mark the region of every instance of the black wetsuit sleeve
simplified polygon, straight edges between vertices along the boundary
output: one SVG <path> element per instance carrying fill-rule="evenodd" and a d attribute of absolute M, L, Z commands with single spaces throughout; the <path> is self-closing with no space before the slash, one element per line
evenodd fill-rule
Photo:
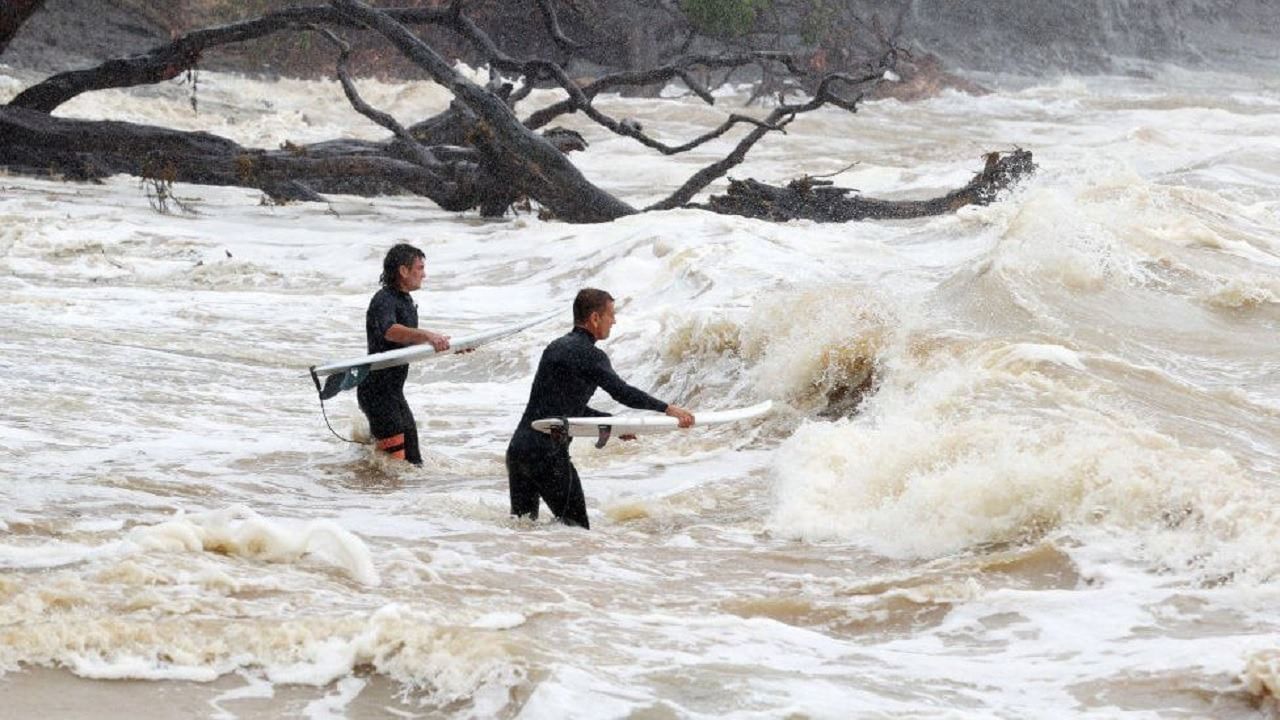
<path fill-rule="evenodd" d="M 583 416 L 588 417 L 609 417 L 610 413 L 603 412 L 590 407 L 585 407 L 583 412 Z"/>
<path fill-rule="evenodd" d="M 391 296 L 385 293 L 380 293 L 372 301 L 369 307 L 367 320 L 375 338 L 385 341 L 386 332 L 398 321 L 396 304 Z"/>
<path fill-rule="evenodd" d="M 607 356 L 603 352 L 599 352 L 595 362 L 590 367 L 593 381 L 614 399 L 624 405 L 631 408 L 664 412 L 669 405 L 626 383 L 615 373 Z"/>

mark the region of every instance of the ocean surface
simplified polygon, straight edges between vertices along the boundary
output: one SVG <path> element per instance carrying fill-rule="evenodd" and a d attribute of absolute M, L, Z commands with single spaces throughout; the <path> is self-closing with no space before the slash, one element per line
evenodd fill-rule
<path fill-rule="evenodd" d="M 254 190 L 180 185 L 165 209 L 135 177 L 88 184 L 0 175 L 0 707 L 47 717 L 900 718 L 1244 718 L 1274 710 L 1280 665 L 1280 80 L 1160 67 L 1148 77 L 983 78 L 996 92 L 812 113 L 765 140 L 731 176 L 780 183 L 809 172 L 875 197 L 926 198 L 965 184 L 989 150 L 1031 149 L 1039 172 L 993 205 L 922 220 L 829 225 L 762 222 L 692 210 L 642 214 L 602 226 L 548 222 L 527 211 L 497 221 L 441 211 L 423 198 L 334 196 L 331 203 L 269 204 Z M 603 347 L 629 382 L 699 412 L 774 400 L 774 413 L 746 423 L 573 448 L 594 529 L 509 519 L 503 456 L 543 345 L 569 329 L 572 295 L 589 285 L 618 297 L 618 325 Z M 422 326 L 460 336 L 563 309 L 564 316 L 473 352 L 412 365 L 407 390 L 427 456 L 422 469 L 384 460 L 329 433 L 306 367 L 363 353 L 365 309 L 389 245 L 412 242 L 427 253 L 427 285 L 416 294 Z M 186 84 L 84 94 L 58 113 L 206 130 L 256 147 L 385 134 L 349 108 L 335 82 L 258 81 L 202 72 L 196 114 Z M 637 207 L 659 199 L 730 148 L 738 135 L 671 159 L 574 118 L 592 145 L 574 158 L 587 176 Z M 724 89 L 718 105 L 605 97 L 601 107 L 671 141 L 694 137 L 741 108 L 744 90 Z M 365 99 L 409 124 L 448 106 L 438 86 L 366 81 Z M 326 404 L 337 433 L 367 441 L 368 429 L 350 392 Z M 0 102 L 37 78 L 0 65 Z"/>

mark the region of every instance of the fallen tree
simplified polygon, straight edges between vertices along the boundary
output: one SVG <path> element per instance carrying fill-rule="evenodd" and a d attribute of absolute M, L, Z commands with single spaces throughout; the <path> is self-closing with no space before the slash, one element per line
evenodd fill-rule
<path fill-rule="evenodd" d="M 371 146 L 343 142 L 270 150 L 247 148 L 215 135 L 117 121 L 90 121 L 60 118 L 21 108 L 4 107 L 0 109 L 0 133 L 7 139 L 0 147 L 0 163 L 20 173 L 57 175 L 71 180 L 91 180 L 122 173 L 162 181 L 258 188 L 277 200 L 324 200 L 298 177 L 311 180 L 369 178 L 390 182 L 430 198 L 445 209 L 462 210 L 475 206 L 474 186 L 483 183 L 464 162 L 440 163 L 434 167 L 390 157 Z"/>
<path fill-rule="evenodd" d="M 939 197 L 923 200 L 886 200 L 850 196 L 857 190 L 833 186 L 829 181 L 807 177 L 794 180 L 784 187 L 772 186 L 753 180 L 732 180 L 726 194 L 712 197 L 703 208 L 719 213 L 776 221 L 806 219 L 818 222 L 844 222 L 868 219 L 909 219 L 950 213 L 964 206 L 990 204 L 1002 190 L 1035 171 L 1031 152 L 1019 149 L 1007 154 L 995 153 L 987 154 L 985 167 L 965 186 Z"/>
<path fill-rule="evenodd" d="M 742 162 L 755 144 L 771 132 L 782 132 L 799 116 L 829 105 L 854 113 L 866 91 L 881 82 L 897 60 L 898 50 L 891 46 L 864 63 L 859 74 L 829 73 L 816 79 L 809 97 L 789 103 L 783 95 L 764 119 L 733 113 L 719 127 L 681 144 L 659 142 L 633 120 L 610 117 L 593 103 L 600 93 L 627 86 L 659 86 L 679 80 L 707 104 L 716 101 L 694 72 L 756 65 L 799 76 L 808 73 L 790 54 L 762 51 L 713 56 L 685 56 L 651 69 L 610 73 L 580 85 L 555 61 L 511 58 L 467 17 L 458 1 L 444 7 L 375 9 L 357 0 L 333 0 L 326 6 L 288 8 L 249 21 L 192 32 L 140 56 L 110 60 L 96 67 L 55 75 L 22 91 L 0 111 L 0 163 L 19 172 L 56 173 L 71 179 L 91 179 L 121 172 L 166 181 L 257 187 L 276 200 L 322 200 L 321 192 L 387 193 L 407 192 L 425 196 L 448 211 L 478 208 L 486 215 L 501 215 L 519 196 L 533 199 L 551 216 L 569 222 L 603 222 L 641 211 L 585 179 L 566 154 L 586 146 L 578 134 L 545 126 L 558 117 L 578 112 L 607 130 L 667 155 L 687 152 L 744 125 L 750 129 L 725 157 L 698 171 L 667 198 L 643 210 L 658 210 L 685 206 L 706 187 Z M 194 70 L 205 50 L 280 32 L 318 32 L 338 49 L 337 75 L 354 109 L 391 132 L 389 141 L 374 143 L 343 139 L 271 150 L 247 148 L 217 136 L 128 123 L 61 119 L 49 114 L 72 97 L 94 90 L 159 82 Z M 348 44 L 336 33 L 345 28 L 367 28 L 378 33 L 456 98 L 448 111 L 407 128 L 363 100 L 347 70 Z M 469 41 L 488 62 L 491 82 L 483 86 L 468 79 L 406 26 L 424 24 L 447 28 Z M 712 199 L 710 210 L 787 220 L 759 209 L 786 207 L 812 213 L 801 200 L 766 196 L 777 189 L 735 183 L 729 194 L 738 200 Z M 1010 171 L 992 175 L 983 192 L 965 195 L 969 202 L 989 202 L 994 193 L 1031 169 L 1029 152 L 1024 160 L 1009 164 Z M 515 110 L 536 86 L 558 88 L 565 97 L 520 119 Z M 537 3 L 548 30 L 567 54 L 577 46 L 563 35 L 549 0 Z M 853 219 L 894 215 L 830 210 L 829 216 Z M 953 210 L 954 202 L 931 202 L 919 207 L 938 212 Z M 813 185 L 803 195 L 827 198 L 833 189 Z"/>

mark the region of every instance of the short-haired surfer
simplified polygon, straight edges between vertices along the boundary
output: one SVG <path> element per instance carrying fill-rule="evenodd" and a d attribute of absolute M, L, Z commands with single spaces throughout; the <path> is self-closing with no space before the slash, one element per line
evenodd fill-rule
<path fill-rule="evenodd" d="M 587 287 L 578 293 L 573 303 L 574 327 L 569 333 L 551 342 L 543 352 L 533 380 L 528 403 L 508 447 L 506 455 L 512 515 L 537 519 L 540 500 L 544 501 L 559 520 L 566 524 L 589 528 L 584 496 L 578 474 L 570 459 L 568 448 L 571 439 L 565 434 L 550 435 L 534 430 L 531 424 L 536 419 L 578 416 L 609 416 L 586 405 L 598 387 L 627 407 L 662 412 L 677 419 L 681 428 L 691 427 L 696 419 L 687 409 L 659 400 L 625 383 L 614 371 L 608 357 L 595 343 L 607 338 L 615 321 L 614 299 L 605 291 Z"/>
<path fill-rule="evenodd" d="M 409 293 L 421 288 L 426 276 L 424 252 L 411 245 L 402 243 L 394 246 L 385 254 L 380 282 L 382 286 L 373 296 L 366 311 L 366 331 L 368 352 L 372 354 L 423 343 L 430 344 L 437 352 L 449 349 L 449 336 L 418 328 L 417 306 Z M 407 364 L 371 371 L 357 389 L 358 404 L 370 422 L 370 429 L 379 450 L 417 465 L 422 463 L 415 420 L 404 396 L 403 389 L 408 372 Z"/>

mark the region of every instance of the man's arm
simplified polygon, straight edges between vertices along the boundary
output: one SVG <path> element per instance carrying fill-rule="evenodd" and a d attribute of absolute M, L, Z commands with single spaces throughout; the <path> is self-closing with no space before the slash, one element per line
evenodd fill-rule
<path fill-rule="evenodd" d="M 411 328 L 396 322 L 388 328 L 384 336 L 386 340 L 402 345 L 430 344 L 438 353 L 450 349 L 449 336 L 418 328 Z"/>
<path fill-rule="evenodd" d="M 662 412 L 669 416 L 677 418 L 680 428 L 692 427 L 695 419 L 692 413 L 681 407 L 663 402 L 628 384 L 619 377 L 613 369 L 607 356 L 601 351 L 598 362 L 592 368 L 595 383 L 617 401 L 631 408 L 651 410 Z"/>
<path fill-rule="evenodd" d="M 418 328 L 413 328 L 400 323 L 400 315 L 398 304 L 391 294 L 380 291 L 372 299 L 366 315 L 366 322 L 373 335 L 381 334 L 384 339 L 393 343 L 404 346 L 422 344 L 429 344 L 437 351 L 447 350 L 449 346 L 449 337 Z"/>

